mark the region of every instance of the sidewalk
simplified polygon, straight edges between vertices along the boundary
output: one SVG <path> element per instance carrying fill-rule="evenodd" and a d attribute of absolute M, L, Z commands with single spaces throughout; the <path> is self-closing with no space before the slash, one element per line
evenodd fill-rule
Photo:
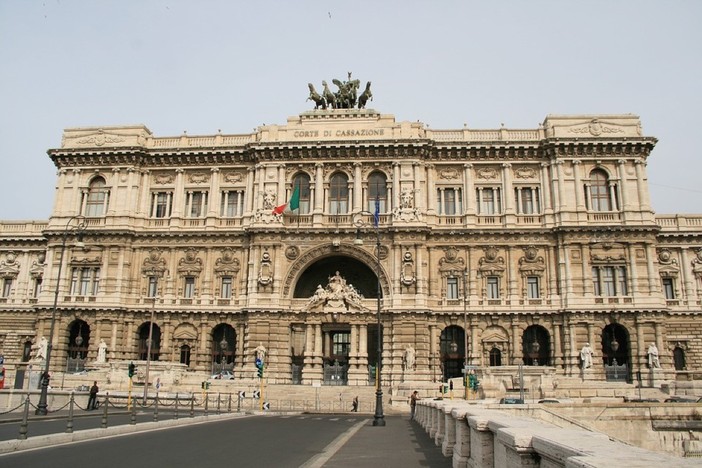
<path fill-rule="evenodd" d="M 452 458 L 443 456 L 440 446 L 435 446 L 434 442 L 416 421 L 409 421 L 409 416 L 390 415 L 385 417 L 386 427 L 372 427 L 372 418 L 345 444 L 331 458 L 324 466 L 339 468 L 356 468 L 360 466 L 381 466 L 385 468 L 400 467 L 452 467 Z"/>

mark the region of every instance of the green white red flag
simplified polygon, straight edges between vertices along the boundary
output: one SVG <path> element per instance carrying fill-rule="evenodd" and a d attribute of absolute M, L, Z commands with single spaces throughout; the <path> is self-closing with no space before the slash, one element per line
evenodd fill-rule
<path fill-rule="evenodd" d="M 278 206 L 273 209 L 273 214 L 280 215 L 284 213 L 288 213 L 298 209 L 299 207 L 299 186 L 296 186 L 293 192 L 291 197 L 288 202 L 282 205 Z"/>

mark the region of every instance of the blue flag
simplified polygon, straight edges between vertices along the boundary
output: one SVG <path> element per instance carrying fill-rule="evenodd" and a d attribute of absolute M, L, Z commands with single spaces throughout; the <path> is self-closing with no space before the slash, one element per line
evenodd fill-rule
<path fill-rule="evenodd" d="M 380 197 L 376 196 L 375 203 L 374 222 L 374 226 L 378 228 L 379 223 L 380 207 L 380 203 L 379 198 Z"/>

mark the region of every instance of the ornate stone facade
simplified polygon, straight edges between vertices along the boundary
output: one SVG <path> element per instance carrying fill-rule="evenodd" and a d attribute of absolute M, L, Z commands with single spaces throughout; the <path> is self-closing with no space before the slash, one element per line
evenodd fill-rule
<path fill-rule="evenodd" d="M 10 362 L 29 361 L 27 346 L 49 332 L 62 245 L 66 246 L 57 298 L 57 320 L 52 367 L 59 372 L 72 363 L 95 360 L 101 339 L 107 344 L 107 362 L 146 359 L 150 313 L 154 313 L 153 359 L 180 363 L 204 375 L 228 367 L 240 379 L 253 378 L 256 347 L 265 346 L 269 383 L 372 383 L 377 354 L 378 308 L 380 312 L 384 384 L 427 383 L 461 375 L 464 362 L 490 372 L 523 361 L 534 372 L 593 380 L 610 379 L 614 368 L 631 380 L 637 370 L 660 380 L 701 369 L 702 330 L 697 319 L 702 307 L 702 216 L 655 216 L 650 205 L 645 164 L 657 140 L 643 135 L 638 117 L 632 115 L 548 116 L 538 129 L 432 130 L 420 122 L 401 122 L 372 110 L 337 109 L 308 111 L 280 125 L 262 125 L 253 134 L 156 137 L 144 126 L 66 129 L 60 147 L 48 152 L 59 172 L 54 212 L 48 222 L 0 224 L 0 353 Z M 273 208 L 288 201 L 297 185 L 300 205 L 293 213 L 273 214 Z M 653 342 L 660 351 L 660 369 L 648 369 L 646 349 Z M 592 367 L 582 369 L 579 352 L 587 341 L 594 351 Z M 78 222 L 84 223 L 83 248 L 76 247 Z"/>

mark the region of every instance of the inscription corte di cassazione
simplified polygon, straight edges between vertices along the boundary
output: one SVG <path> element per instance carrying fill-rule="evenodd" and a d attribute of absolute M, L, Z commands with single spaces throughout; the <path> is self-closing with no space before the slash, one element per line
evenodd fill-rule
<path fill-rule="evenodd" d="M 293 138 L 308 138 L 331 137 L 347 137 L 370 136 L 384 136 L 384 129 L 339 129 L 334 131 L 330 130 L 317 130 L 295 131 L 293 133 Z"/>

